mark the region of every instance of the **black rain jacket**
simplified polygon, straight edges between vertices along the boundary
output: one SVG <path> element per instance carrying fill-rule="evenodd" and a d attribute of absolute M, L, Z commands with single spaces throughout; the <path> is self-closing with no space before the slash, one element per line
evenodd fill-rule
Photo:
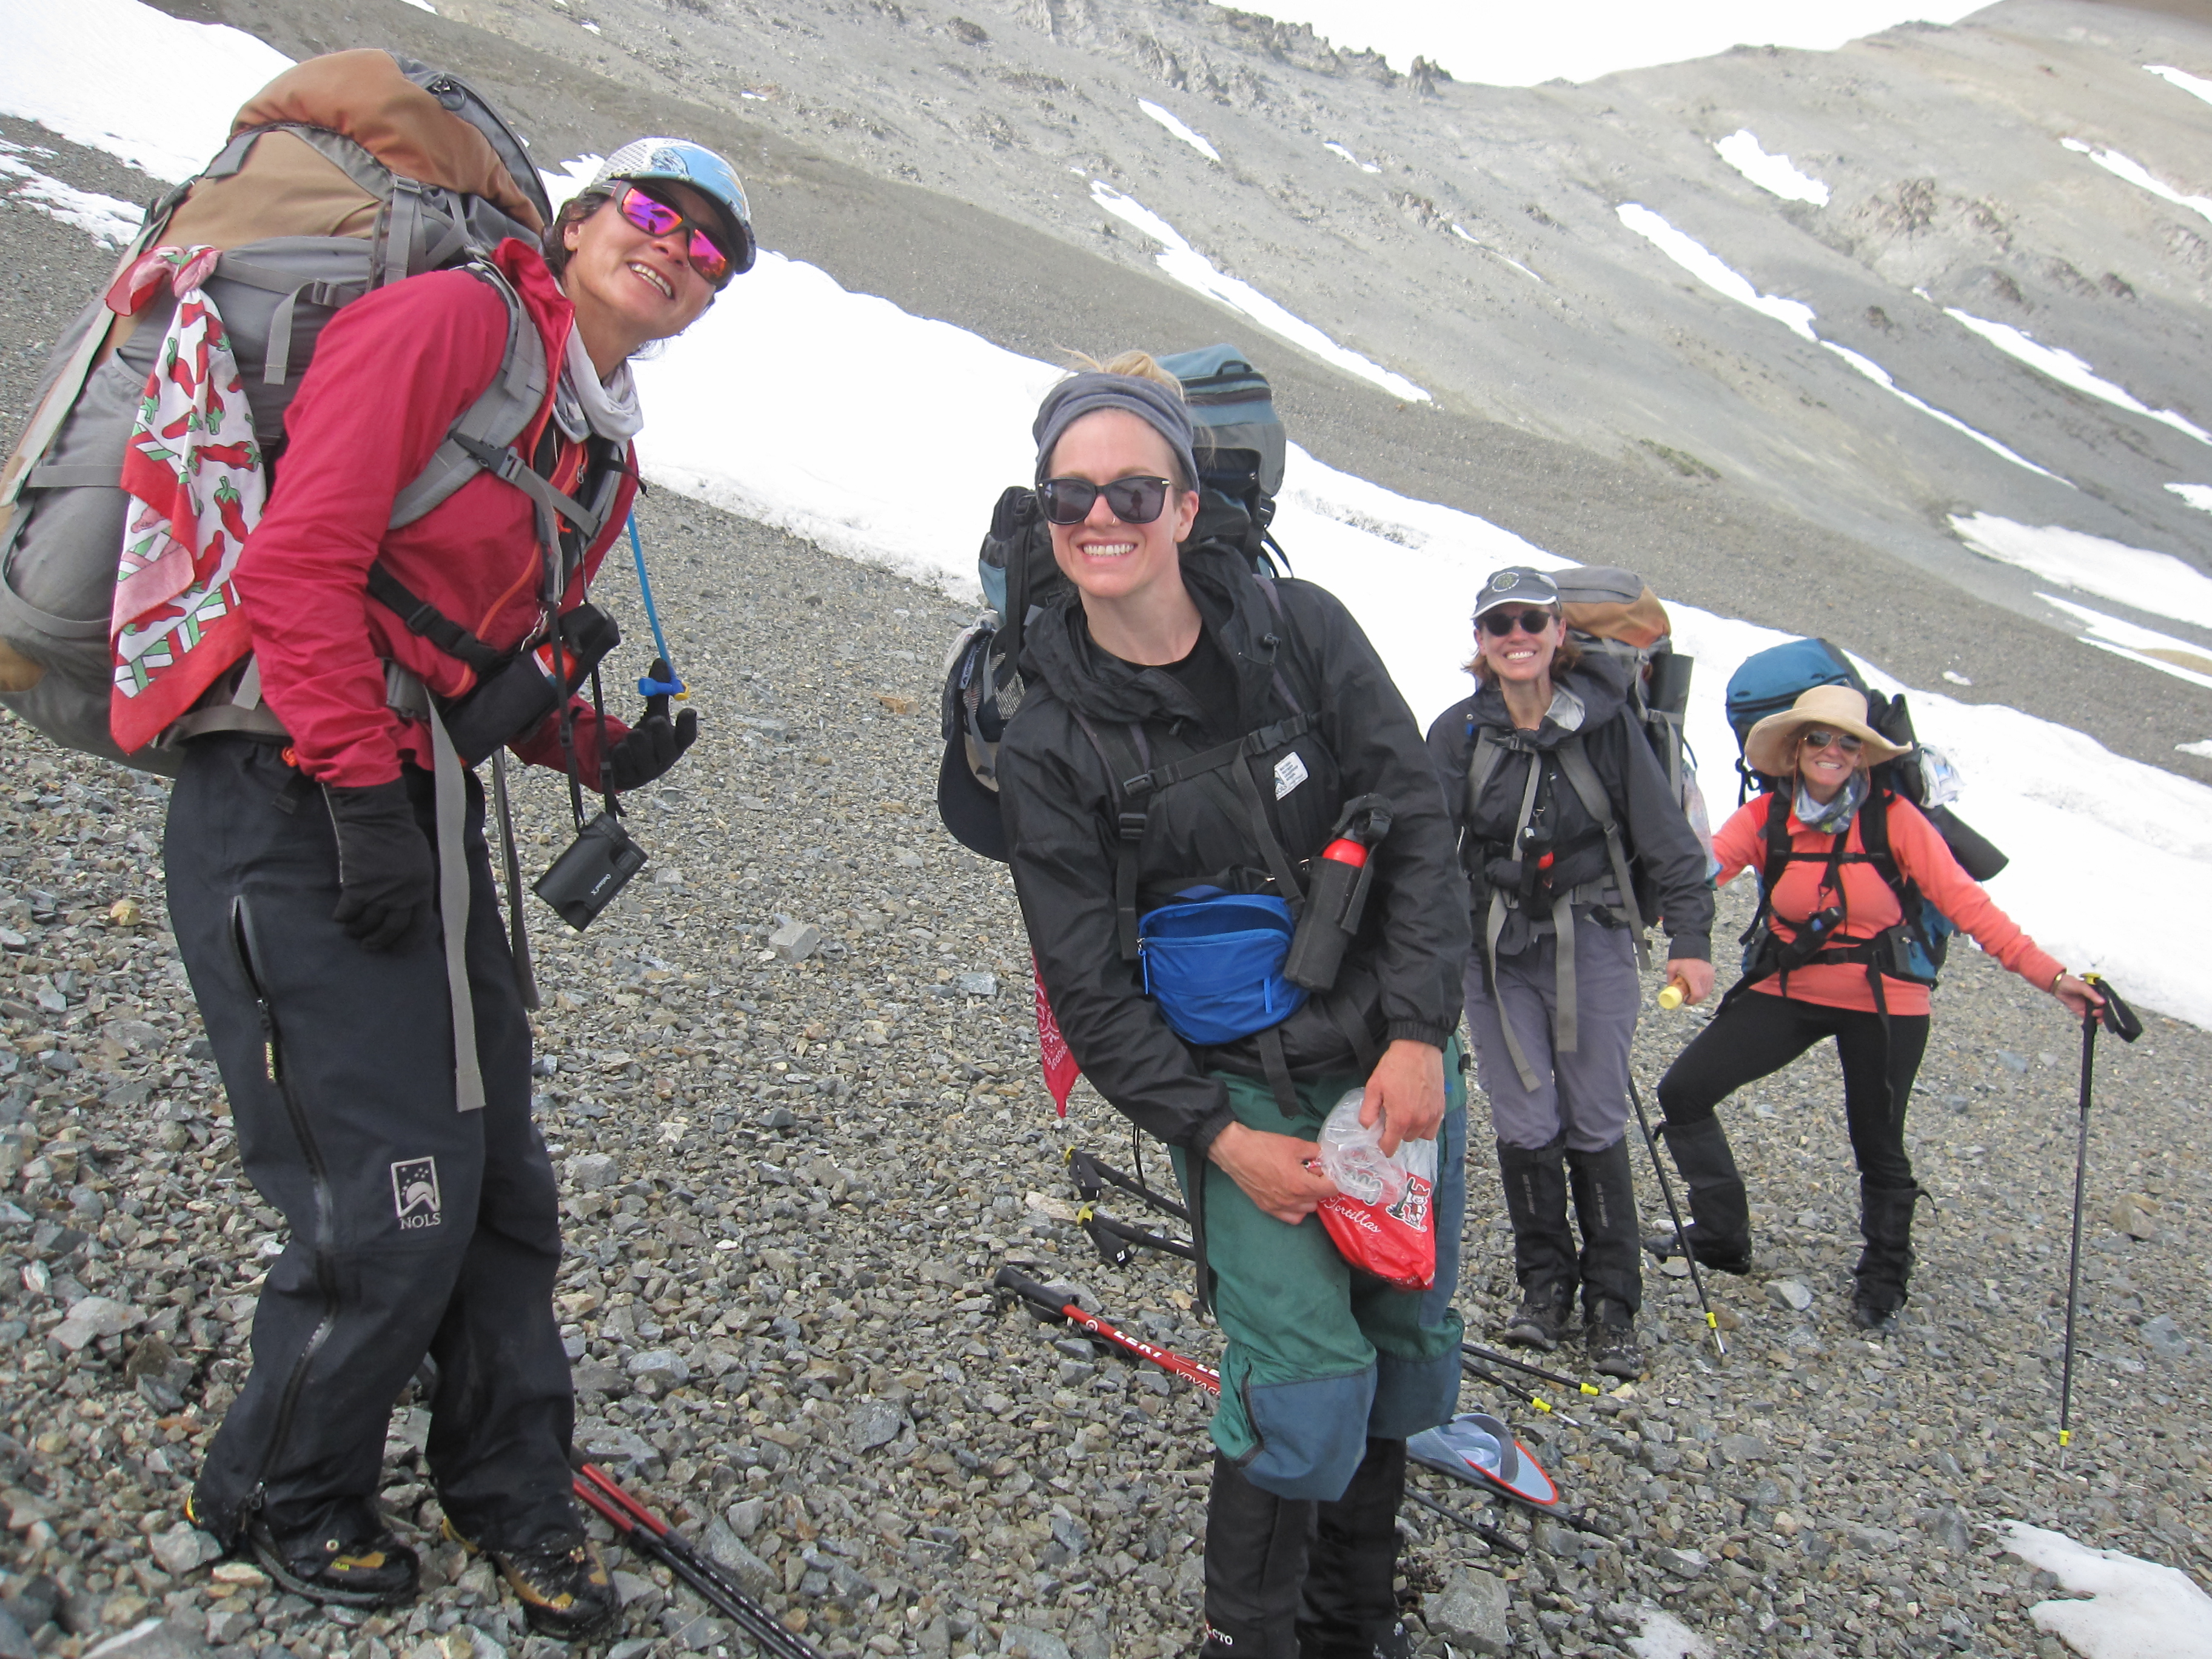
<path fill-rule="evenodd" d="M 1713 899 L 1705 854 L 1669 787 L 1667 773 L 1640 729 L 1614 665 L 1601 659 L 1586 659 L 1556 681 L 1582 702 L 1583 749 L 1613 808 L 1639 878 L 1655 896 L 1674 958 L 1710 960 Z M 1428 732 L 1427 746 L 1444 793 L 1469 880 L 1475 937 L 1480 939 L 1490 899 L 1481 872 L 1486 858 L 1503 854 L 1516 829 L 1530 766 L 1553 751 L 1569 734 L 1548 715 L 1534 732 L 1516 732 L 1500 690 L 1493 681 L 1439 716 Z M 1555 885 L 1570 887 L 1611 875 L 1601 830 L 1563 775 L 1550 785 L 1551 842 L 1559 852 L 1550 878 Z M 1469 807 L 1469 768 L 1478 727 L 1488 727 L 1510 748 L 1492 772 L 1482 801 Z M 1548 928 L 1547 903 L 1510 916 L 1498 945 L 1501 955 L 1518 954 Z"/>
<path fill-rule="evenodd" d="M 1218 739 L 1175 737 L 1200 710 L 1168 671 L 1128 665 L 1095 647 L 1076 596 L 1059 599 L 1027 629 L 1023 697 L 998 753 L 1001 807 L 1017 889 L 1043 984 L 1071 1051 L 1099 1092 L 1147 1133 L 1200 1157 L 1232 1119 L 1224 1085 L 1209 1070 L 1263 1074 L 1254 1039 L 1213 1049 L 1187 1047 L 1143 993 L 1139 965 L 1121 957 L 1115 897 L 1119 806 L 1107 763 L 1075 715 L 1078 710 L 1100 732 L 1135 724 L 1181 755 L 1305 711 L 1318 715 L 1318 729 L 1252 762 L 1281 845 L 1300 873 L 1326 843 L 1343 801 L 1370 793 L 1389 800 L 1395 821 L 1379 850 L 1361 933 L 1348 947 L 1334 994 L 1338 1013 L 1361 1020 L 1372 1046 L 1405 1038 L 1442 1046 L 1456 1026 L 1468 936 L 1464 884 L 1455 858 L 1451 825 L 1412 714 L 1365 635 L 1334 596 L 1303 580 L 1275 581 L 1279 616 L 1257 579 L 1231 554 L 1205 545 L 1183 550 L 1183 577 L 1209 634 L 1236 672 L 1240 703 L 1233 725 L 1215 714 Z M 1139 861 L 1139 914 L 1202 881 L 1242 891 L 1263 890 L 1261 854 L 1232 791 L 1193 781 L 1154 799 Z M 1316 994 L 1279 1028 L 1294 1077 L 1358 1071 L 1353 1045 Z M 1295 746 L 1308 777 L 1277 799 L 1273 768 Z M 1319 703 L 1301 712 L 1285 706 L 1284 690 Z"/>

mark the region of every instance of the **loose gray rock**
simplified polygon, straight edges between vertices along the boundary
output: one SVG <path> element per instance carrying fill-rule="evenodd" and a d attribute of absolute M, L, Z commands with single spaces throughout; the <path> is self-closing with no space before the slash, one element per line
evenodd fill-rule
<path fill-rule="evenodd" d="M 612 1155 L 603 1152 L 592 1152 L 569 1158 L 565 1166 L 570 1184 L 580 1192 L 599 1191 L 613 1184 L 620 1178 L 620 1162 Z"/>
<path fill-rule="evenodd" d="M 1811 1307 L 1814 1300 L 1813 1291 L 1802 1282 L 1795 1279 L 1785 1279 L 1770 1282 L 1765 1288 L 1768 1297 L 1774 1305 L 1787 1311 L 1804 1312 Z"/>
<path fill-rule="evenodd" d="M 1011 1656 L 1012 1659 L 1072 1659 L 1068 1646 L 1060 1637 L 1028 1626 L 1008 1624 L 1002 1632 L 998 1650 L 1001 1656 Z"/>
<path fill-rule="evenodd" d="M 847 1444 L 855 1454 L 871 1451 L 898 1439 L 902 1425 L 902 1415 L 896 1407 L 882 1401 L 866 1401 L 855 1407 L 848 1419 Z"/>
<path fill-rule="evenodd" d="M 758 1529 L 763 1520 L 765 1506 L 764 1499 L 753 1496 L 732 1504 L 726 1512 L 727 1525 L 738 1539 L 750 1539 Z"/>
<path fill-rule="evenodd" d="M 1929 1522 L 1929 1531 L 1943 1547 L 1954 1555 L 1965 1556 L 1972 1548 L 1971 1531 L 1963 1514 L 1957 1505 L 1943 1505 Z"/>
<path fill-rule="evenodd" d="M 716 1561 L 737 1575 L 742 1586 L 755 1595 L 767 1595 L 780 1583 L 775 1569 L 755 1553 L 742 1541 L 738 1533 L 723 1521 L 710 1522 L 702 1538 L 702 1547 Z"/>
<path fill-rule="evenodd" d="M 0 1608 L 0 1659 L 33 1659 L 36 1650 L 31 1638 L 25 1631 L 21 1623 L 5 1608 Z"/>
<path fill-rule="evenodd" d="M 987 998 L 995 997 L 998 988 L 998 976 L 990 973 L 963 973 L 956 975 L 951 982 L 954 989 L 962 995 Z"/>
<path fill-rule="evenodd" d="M 165 1531 L 155 1535 L 151 1541 L 151 1552 L 167 1572 L 179 1577 L 210 1561 L 219 1559 L 222 1553 L 221 1545 L 212 1536 L 192 1527 L 188 1522 L 180 1521 Z"/>
<path fill-rule="evenodd" d="M 1446 1577 L 1443 1589 L 1424 1598 L 1422 1611 L 1427 1626 L 1455 1647 L 1483 1655 L 1502 1655 L 1510 1651 L 1513 1641 L 1507 1622 L 1509 1595 L 1504 1581 L 1480 1568 L 1467 1567 Z"/>
<path fill-rule="evenodd" d="M 2137 1334 L 2142 1342 L 2161 1358 L 2171 1361 L 2185 1358 L 2195 1346 L 2191 1339 L 2182 1334 L 2171 1315 L 2160 1314 L 2148 1321 L 2138 1328 Z"/>
<path fill-rule="evenodd" d="M 793 921 L 785 924 L 769 935 L 769 945 L 778 959 L 789 963 L 801 963 L 811 957 L 820 949 L 823 940 L 821 930 L 811 923 Z"/>
<path fill-rule="evenodd" d="M 98 1338 L 118 1335 L 136 1326 L 143 1316 L 138 1309 L 102 1296 L 86 1296 L 72 1306 L 64 1320 L 49 1333 L 52 1339 L 74 1352 Z"/>
<path fill-rule="evenodd" d="M 672 1350 L 654 1349 L 635 1354 L 628 1361 L 625 1370 L 629 1376 L 641 1382 L 655 1382 L 665 1388 L 680 1387 L 690 1381 L 690 1368 L 684 1358 Z"/>
<path fill-rule="evenodd" d="M 149 1619 L 88 1650 L 84 1659 L 209 1659 L 209 1650 L 203 1638 L 181 1625 L 163 1618 Z"/>

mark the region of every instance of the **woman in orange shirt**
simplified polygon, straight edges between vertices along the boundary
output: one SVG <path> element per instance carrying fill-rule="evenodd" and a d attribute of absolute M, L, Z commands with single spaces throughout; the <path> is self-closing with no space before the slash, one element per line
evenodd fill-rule
<path fill-rule="evenodd" d="M 1786 813 L 1787 859 L 1765 908 L 1771 935 L 1710 1024 L 1679 1057 L 1658 1086 L 1668 1142 L 1689 1188 L 1692 1220 L 1679 1237 L 1670 1231 L 1646 1243 L 1662 1260 L 1686 1249 L 1702 1265 L 1742 1274 L 1752 1266 L 1747 1196 L 1714 1107 L 1737 1088 L 1778 1071 L 1824 1037 L 1834 1037 L 1843 1069 L 1847 1126 L 1861 1178 L 1863 1252 L 1856 1270 L 1853 1322 L 1864 1329 L 1887 1329 L 1906 1297 L 1917 1184 L 1903 1144 L 1905 1110 L 1929 1034 L 1929 981 L 1889 970 L 1904 968 L 1905 915 L 1897 894 L 1868 854 L 1864 807 L 1885 813 L 1887 848 L 1899 875 L 2004 966 L 2058 999 L 2075 1018 L 2102 1004 L 2095 991 L 2035 945 L 1961 868 L 1934 825 L 1908 800 L 1876 790 L 1868 768 L 1906 754 L 1868 726 L 1864 696 L 1846 685 L 1818 686 L 1752 728 L 1743 746 L 1747 764 L 1779 786 L 1740 808 L 1714 837 L 1719 884 L 1767 860 L 1770 813 Z"/>

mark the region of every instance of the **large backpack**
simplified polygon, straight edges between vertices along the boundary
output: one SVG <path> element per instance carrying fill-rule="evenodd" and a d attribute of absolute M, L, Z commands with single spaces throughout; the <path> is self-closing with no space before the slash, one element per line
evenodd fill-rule
<path fill-rule="evenodd" d="M 1902 797 L 1923 811 L 1969 876 L 1985 882 L 2007 866 L 2007 856 L 1950 810 L 1957 774 L 1940 755 L 1917 741 L 1906 696 L 1871 690 L 1847 654 L 1823 638 L 1788 641 L 1747 658 L 1728 683 L 1725 708 L 1739 746 L 1740 799 L 1781 791 L 1782 781 L 1752 770 L 1742 757 L 1743 744 L 1758 720 L 1791 708 L 1799 696 L 1818 685 L 1846 684 L 1867 698 L 1869 726 L 1907 752 L 1869 769 L 1870 791 L 1859 816 L 1863 855 L 1897 896 L 1903 920 L 1870 948 L 1875 967 L 1894 976 L 1934 986 L 1957 927 L 1901 872 L 1891 854 L 1887 818 L 1890 801 Z M 1785 828 L 1790 802 L 1778 798 L 1769 812 L 1759 909 L 1742 938 L 1745 975 L 1739 988 L 1774 971 L 1779 942 L 1769 926 L 1772 890 L 1793 857 Z"/>
<path fill-rule="evenodd" d="M 939 808 L 947 828 L 970 849 L 1005 862 L 994 811 L 976 809 L 975 787 L 996 793 L 995 758 L 1000 735 L 1021 698 L 1020 667 L 1026 626 L 1070 586 L 1053 556 L 1050 531 L 1033 489 L 1011 485 L 1000 496 L 979 552 L 978 570 L 986 608 L 982 616 L 956 638 L 945 660 L 941 714 L 947 753 L 940 782 Z M 1225 344 L 1155 360 L 1181 380 L 1200 441 L 1196 446 L 1201 507 L 1185 548 L 1212 544 L 1234 550 L 1258 574 L 1269 574 L 1289 565 L 1268 530 L 1283 476 L 1287 442 L 1267 380 L 1232 346 Z"/>
<path fill-rule="evenodd" d="M 117 268 L 119 276 L 156 245 L 209 246 L 223 251 L 202 289 L 216 303 L 245 383 L 255 441 L 267 459 L 282 453 L 284 415 L 323 327 L 337 308 L 376 288 L 426 271 L 465 265 L 500 292 L 509 309 L 508 342 L 501 374 L 394 504 L 393 526 L 420 519 L 508 448 L 542 406 L 549 380 L 541 339 L 518 298 L 481 256 L 508 236 L 535 242 L 554 216 L 546 191 L 522 144 L 489 104 L 458 78 L 382 51 L 354 51 L 310 59 L 280 76 L 240 111 L 229 140 L 203 172 L 157 199 Z M 114 314 L 102 289 L 56 345 L 33 414 L 0 475 L 0 702 L 58 743 L 156 772 L 174 773 L 180 757 L 156 745 L 125 757 L 110 734 L 110 621 L 127 499 L 118 484 L 124 448 L 176 301 L 166 293 L 133 316 Z"/>
<path fill-rule="evenodd" d="M 1694 659 L 1673 648 L 1670 622 L 1661 601 L 1637 573 L 1616 567 L 1578 566 L 1552 574 L 1560 597 L 1565 623 L 1585 660 L 1605 663 L 1624 685 L 1630 708 L 1668 776 L 1670 790 L 1710 860 L 1712 831 L 1685 726 Z M 1647 924 L 1656 920 L 1656 896 L 1639 866 L 1638 898 Z"/>

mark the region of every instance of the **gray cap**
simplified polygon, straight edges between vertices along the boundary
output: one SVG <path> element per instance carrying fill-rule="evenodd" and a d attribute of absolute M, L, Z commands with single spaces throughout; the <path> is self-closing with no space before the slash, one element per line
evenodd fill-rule
<path fill-rule="evenodd" d="M 1512 566 L 1493 572 L 1484 583 L 1473 615 L 1478 618 L 1493 608 L 1515 603 L 1553 608 L 1560 604 L 1559 590 L 1551 576 L 1531 567 Z"/>
<path fill-rule="evenodd" d="M 1040 485 L 1048 478 L 1052 453 L 1059 440 L 1076 421 L 1101 410 L 1118 410 L 1139 416 L 1165 439 L 1182 467 L 1182 478 L 1176 482 L 1195 486 L 1199 475 L 1194 448 L 1194 427 L 1180 392 L 1144 377 L 1090 372 L 1075 374 L 1054 386 L 1042 401 L 1032 428 L 1036 444 L 1036 483 Z"/>

